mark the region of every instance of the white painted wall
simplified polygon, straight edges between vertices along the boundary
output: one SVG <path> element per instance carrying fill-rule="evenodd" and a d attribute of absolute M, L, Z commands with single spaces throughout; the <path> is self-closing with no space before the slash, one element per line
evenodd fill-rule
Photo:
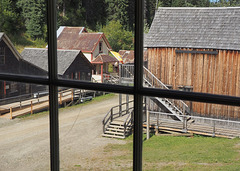
<path fill-rule="evenodd" d="M 103 52 L 101 52 L 108 55 L 109 53 L 106 43 L 102 37 L 100 41 L 102 42 L 102 46 Z M 95 49 L 93 53 L 93 59 L 95 59 L 99 54 L 99 43 L 98 43 L 96 48 Z"/>

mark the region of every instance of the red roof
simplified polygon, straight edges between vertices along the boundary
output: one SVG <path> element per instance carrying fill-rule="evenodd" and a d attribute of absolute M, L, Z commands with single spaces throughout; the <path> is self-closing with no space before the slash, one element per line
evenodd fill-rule
<path fill-rule="evenodd" d="M 93 65 L 95 63 L 106 63 L 119 62 L 117 59 L 111 56 L 104 54 L 100 54 L 92 61 Z"/>
<path fill-rule="evenodd" d="M 93 33 L 81 32 L 82 27 L 65 27 L 59 35 L 57 41 L 58 50 L 59 49 L 63 49 L 80 50 L 83 52 L 93 52 L 102 37 L 110 50 L 111 48 L 104 34 L 102 33 Z"/>

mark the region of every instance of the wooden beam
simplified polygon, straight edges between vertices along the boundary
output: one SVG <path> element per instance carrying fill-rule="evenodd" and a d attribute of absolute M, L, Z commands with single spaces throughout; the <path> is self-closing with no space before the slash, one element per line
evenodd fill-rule
<path fill-rule="evenodd" d="M 218 51 L 196 51 L 192 50 L 194 51 L 184 50 L 177 50 L 174 52 L 179 53 L 184 53 L 197 54 L 206 54 L 217 55 L 218 53 Z"/>

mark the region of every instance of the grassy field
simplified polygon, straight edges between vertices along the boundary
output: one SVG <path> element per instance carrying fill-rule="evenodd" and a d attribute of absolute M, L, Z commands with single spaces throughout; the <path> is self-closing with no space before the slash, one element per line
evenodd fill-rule
<path fill-rule="evenodd" d="M 143 170 L 165 170 L 169 171 L 174 170 L 181 170 L 185 171 L 192 170 L 208 170 L 206 171 L 222 170 L 226 171 L 233 170 L 240 170 L 240 138 L 233 139 L 215 138 L 198 136 L 188 137 L 159 136 L 158 136 L 154 136 L 147 140 L 143 141 Z M 105 152 L 110 152 L 114 154 L 112 157 L 112 162 L 119 164 L 119 168 L 126 170 L 131 170 L 131 167 L 125 165 L 132 161 L 132 136 L 126 140 L 124 140 L 129 142 L 124 145 L 109 145 L 104 148 Z"/>

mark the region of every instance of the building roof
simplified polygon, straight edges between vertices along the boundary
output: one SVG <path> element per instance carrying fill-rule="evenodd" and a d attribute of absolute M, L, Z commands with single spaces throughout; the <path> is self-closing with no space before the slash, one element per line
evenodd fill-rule
<path fill-rule="evenodd" d="M 58 49 L 63 49 L 80 50 L 83 52 L 93 52 L 97 46 L 102 37 L 103 38 L 108 48 L 111 49 L 111 47 L 103 33 L 88 33 L 80 30 L 84 30 L 83 27 L 61 27 L 58 29 L 58 33 L 57 44 Z"/>
<path fill-rule="evenodd" d="M 121 56 L 118 52 L 112 51 L 109 52 L 120 62 L 123 63 L 122 57 Z"/>
<path fill-rule="evenodd" d="M 125 64 L 128 63 L 134 63 L 134 50 L 121 50 L 120 49 L 119 54 L 122 54 L 123 63 Z"/>
<path fill-rule="evenodd" d="M 225 49 L 228 50 L 240 50 L 240 7 L 222 7 L 220 8 L 159 8 L 155 15 L 153 22 L 148 34 L 146 35 L 145 40 L 144 47 L 172 47 L 195 48 Z"/>
<path fill-rule="evenodd" d="M 92 61 L 93 65 L 95 63 L 106 63 L 119 62 L 117 59 L 111 56 L 104 54 L 100 54 Z"/>
<path fill-rule="evenodd" d="M 0 41 L 3 40 L 12 52 L 14 55 L 18 60 L 22 59 L 21 55 L 19 53 L 16 49 L 12 42 L 11 41 L 5 33 L 1 32 L 0 33 Z"/>
<path fill-rule="evenodd" d="M 47 49 L 35 48 L 25 48 L 22 52 L 21 54 L 24 60 L 25 60 L 37 66 L 46 71 L 48 71 L 48 51 Z M 63 75 L 78 55 L 81 54 L 83 55 L 81 51 L 79 50 L 59 50 L 57 51 L 58 69 L 58 74 Z M 88 62 L 90 66 L 91 64 L 86 58 L 86 62 Z"/>

